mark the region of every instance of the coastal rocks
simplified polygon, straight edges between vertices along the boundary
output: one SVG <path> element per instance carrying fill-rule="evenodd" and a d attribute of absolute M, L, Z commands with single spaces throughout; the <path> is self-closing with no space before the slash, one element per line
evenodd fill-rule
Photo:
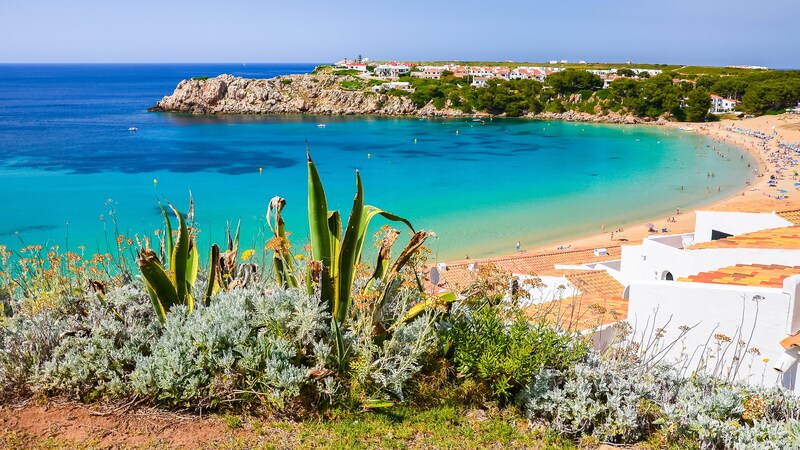
<path fill-rule="evenodd" d="M 580 112 L 571 111 L 561 113 L 544 112 L 527 116 L 530 118 L 549 120 L 556 120 L 574 122 L 608 123 L 633 124 L 649 123 L 649 120 L 630 115 L 623 115 L 614 113 L 610 113 L 605 115 L 598 115 Z"/>
<path fill-rule="evenodd" d="M 421 107 L 414 105 L 408 97 L 388 95 L 367 90 L 350 90 L 343 87 L 343 80 L 350 80 L 340 76 L 321 74 L 281 76 L 269 79 L 249 79 L 227 75 L 220 75 L 214 78 L 185 80 L 180 83 L 172 94 L 163 98 L 148 111 L 174 112 L 196 114 L 300 114 L 323 115 L 375 115 L 441 117 L 490 116 L 484 113 L 468 114 L 453 107 L 448 100 L 443 108 L 437 109 L 431 102 Z M 653 120 L 615 113 L 601 114 L 568 111 L 560 113 L 545 112 L 527 115 L 526 118 L 561 121 L 630 124 L 651 123 Z M 571 97 L 569 101 L 578 100 L 578 97 Z M 663 123 L 664 119 L 660 118 L 657 123 Z"/>
<path fill-rule="evenodd" d="M 172 94 L 163 98 L 149 110 L 198 114 L 309 114 L 330 115 L 351 114 L 390 115 L 415 115 L 419 111 L 407 97 L 390 96 L 369 91 L 353 91 L 342 89 L 339 84 L 340 77 L 328 75 L 297 75 L 283 76 L 270 79 L 247 79 L 225 74 L 214 78 L 185 80 L 180 83 Z"/>

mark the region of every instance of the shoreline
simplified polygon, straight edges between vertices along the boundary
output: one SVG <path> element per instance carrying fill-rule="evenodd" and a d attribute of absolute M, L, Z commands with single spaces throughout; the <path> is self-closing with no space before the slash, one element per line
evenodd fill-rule
<path fill-rule="evenodd" d="M 736 146 L 753 156 L 758 163 L 758 171 L 765 176 L 755 178 L 753 182 L 730 196 L 701 206 L 681 211 L 680 215 L 653 217 L 623 225 L 625 240 L 610 240 L 611 230 L 583 235 L 572 239 L 562 239 L 526 248 L 523 243 L 520 251 L 510 252 L 503 255 L 469 258 L 473 260 L 487 260 L 557 252 L 562 245 L 566 251 L 568 245 L 570 250 L 591 249 L 600 247 L 636 244 L 651 235 L 644 224 L 653 223 L 656 229 L 667 228 L 670 234 L 693 233 L 695 224 L 695 211 L 702 210 L 746 212 L 770 212 L 796 209 L 800 209 L 800 191 L 796 190 L 794 183 L 800 180 L 789 171 L 782 180 L 778 176 L 777 187 L 768 187 L 770 175 L 775 175 L 779 165 L 771 163 L 768 159 L 769 154 L 776 151 L 778 142 L 800 142 L 800 115 L 783 114 L 775 116 L 766 116 L 737 120 L 727 119 L 719 122 L 696 124 L 690 132 L 703 135 L 714 140 Z M 727 130 L 727 128 L 741 128 L 770 135 L 776 130 L 779 134 L 769 142 L 765 149 L 761 147 L 761 139 Z M 688 123 L 664 121 L 658 124 L 676 130 Z M 787 190 L 789 194 L 788 199 L 776 200 L 773 196 L 781 190 Z M 671 217 L 675 217 L 676 222 L 666 222 Z M 447 261 L 447 263 L 456 263 L 462 260 Z M 655 123 L 646 123 L 641 125 L 658 125 Z"/>

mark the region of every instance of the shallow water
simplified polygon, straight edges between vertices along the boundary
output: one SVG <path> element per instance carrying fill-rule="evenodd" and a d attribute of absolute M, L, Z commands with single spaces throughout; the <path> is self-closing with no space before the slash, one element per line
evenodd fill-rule
<path fill-rule="evenodd" d="M 284 217 L 298 247 L 307 239 L 305 140 L 309 145 L 328 192 L 329 207 L 349 211 L 355 187 L 354 170 L 361 170 L 368 202 L 408 218 L 416 227 L 435 231 L 439 238 L 429 241 L 438 260 L 510 253 L 518 239 L 527 247 L 570 238 L 627 223 L 715 201 L 743 188 L 751 159 L 739 149 L 717 144 L 696 135 L 658 127 L 578 124 L 507 119 L 489 121 L 348 117 L 198 117 L 146 112 L 146 108 L 171 91 L 183 77 L 229 73 L 255 77 L 310 70 L 313 65 L 195 66 L 0 66 L 0 199 L 7 213 L 0 221 L 0 244 L 43 243 L 104 249 L 112 206 L 123 234 L 152 233 L 161 223 L 156 198 L 166 198 L 185 211 L 190 189 L 195 201 L 201 244 L 221 240 L 226 221 L 242 220 L 244 246 L 263 248 L 263 217 L 270 198 L 276 194 L 288 199 Z M 714 146 L 727 157 L 717 156 Z"/>

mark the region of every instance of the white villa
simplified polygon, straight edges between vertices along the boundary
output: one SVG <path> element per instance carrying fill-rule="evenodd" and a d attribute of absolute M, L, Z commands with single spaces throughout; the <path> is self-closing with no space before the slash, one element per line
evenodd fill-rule
<path fill-rule="evenodd" d="M 398 78 L 409 73 L 411 69 L 411 67 L 405 64 L 394 62 L 389 62 L 389 63 L 376 66 L 373 72 L 375 76 L 386 78 Z"/>
<path fill-rule="evenodd" d="M 377 86 L 373 86 L 372 88 L 374 92 L 380 92 L 385 90 L 396 89 L 409 92 L 414 92 L 414 89 L 409 82 L 404 82 L 395 81 L 391 82 L 383 83 Z"/>
<path fill-rule="evenodd" d="M 709 112 L 717 114 L 722 113 L 732 112 L 740 101 L 728 98 L 724 98 L 720 96 L 715 94 L 711 94 L 710 96 L 712 104 L 711 109 L 710 107 Z"/>
<path fill-rule="evenodd" d="M 800 210 L 779 213 L 697 212 L 695 232 L 675 235 L 657 231 L 638 245 L 626 245 L 590 250 L 562 249 L 556 252 L 442 264 L 432 269 L 438 282 L 434 289 L 452 289 L 465 286 L 475 279 L 479 267 L 489 265 L 515 276 L 511 291 L 523 292 L 521 304 L 533 316 L 545 315 L 566 328 L 591 333 L 595 347 L 604 348 L 621 336 L 619 322 L 628 322 L 631 342 L 653 343 L 649 349 L 688 373 L 699 371 L 756 385 L 777 386 L 800 394 L 800 246 L 800 214 Z"/>

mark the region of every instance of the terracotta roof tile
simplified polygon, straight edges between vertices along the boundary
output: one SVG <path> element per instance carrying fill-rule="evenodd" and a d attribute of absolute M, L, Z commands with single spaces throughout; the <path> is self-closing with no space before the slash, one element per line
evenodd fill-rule
<path fill-rule="evenodd" d="M 688 277 L 680 278 L 676 281 L 749 286 L 772 287 L 778 288 L 782 287 L 784 279 L 792 275 L 800 274 L 800 266 L 767 265 L 759 264 L 746 265 L 740 264 L 739 265 L 721 268 L 714 271 L 702 272 Z"/>
<path fill-rule="evenodd" d="M 787 337 L 780 341 L 780 344 L 786 349 L 791 349 L 800 347 L 800 333 Z"/>
<path fill-rule="evenodd" d="M 446 269 L 440 271 L 440 280 L 439 287 L 457 292 L 461 291 L 477 279 L 477 273 L 469 269 L 470 264 L 475 264 L 479 267 L 491 264 L 498 270 L 510 274 L 520 274 L 524 275 L 531 274 L 540 276 L 564 274 L 554 268 L 556 264 L 575 265 L 615 260 L 619 259 L 621 255 L 620 246 L 606 247 L 608 256 L 593 256 L 594 249 L 568 250 L 546 253 L 524 254 L 484 259 L 464 260 L 446 263 Z"/>
<path fill-rule="evenodd" d="M 526 309 L 526 314 L 533 319 L 543 319 L 549 323 L 558 325 L 564 329 L 575 331 L 581 331 L 627 319 L 628 313 L 628 301 L 621 296 L 625 287 L 603 270 L 586 271 L 574 270 L 565 275 L 570 282 L 582 294 L 562 299 L 531 306 Z"/>
<path fill-rule="evenodd" d="M 778 212 L 777 215 L 791 222 L 796 225 L 800 225 L 800 210 L 792 210 L 788 211 Z"/>
<path fill-rule="evenodd" d="M 746 233 L 717 240 L 695 244 L 686 248 L 690 250 L 709 249 L 734 248 L 777 249 L 800 250 L 800 226 L 794 225 L 786 227 L 756 231 L 757 232 Z"/>
<path fill-rule="evenodd" d="M 576 270 L 565 275 L 568 281 L 583 294 L 588 295 L 593 295 L 606 298 L 621 297 L 625 287 L 603 270 L 594 270 L 590 271 Z"/>
<path fill-rule="evenodd" d="M 628 319 L 628 300 L 621 297 L 615 297 L 611 298 L 593 295 L 582 295 L 544 303 L 528 307 L 525 312 L 530 317 L 535 320 L 544 319 L 547 323 L 559 325 L 563 329 L 574 331 L 582 331 Z"/>

